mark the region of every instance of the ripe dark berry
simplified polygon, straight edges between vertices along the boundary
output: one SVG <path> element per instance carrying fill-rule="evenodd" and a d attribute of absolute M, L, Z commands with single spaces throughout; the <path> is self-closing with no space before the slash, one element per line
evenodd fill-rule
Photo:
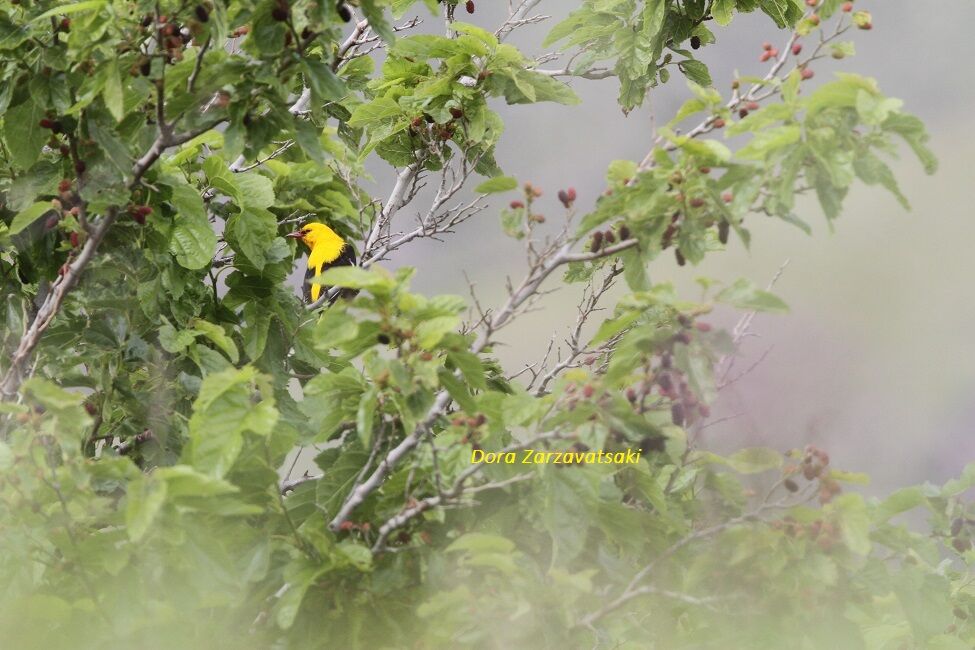
<path fill-rule="evenodd" d="M 686 264 L 686 260 L 682 253 L 679 249 L 675 249 L 675 254 L 676 260 L 679 266 L 683 266 Z"/>
<path fill-rule="evenodd" d="M 194 11 L 197 18 L 200 22 L 204 23 L 208 22 L 209 18 L 209 11 L 202 5 L 196 5 Z"/>
<path fill-rule="evenodd" d="M 475 11 L 475 4 L 473 0 L 468 0 L 465 4 L 465 8 L 468 14 L 473 14 Z"/>
<path fill-rule="evenodd" d="M 963 526 L 964 522 L 961 518 L 957 518 L 952 521 L 950 532 L 951 536 L 957 536 L 960 532 Z"/>
<path fill-rule="evenodd" d="M 699 197 L 695 197 L 690 200 L 689 205 L 693 208 L 702 208 L 705 204 L 705 200 Z"/>
<path fill-rule="evenodd" d="M 58 192 L 62 193 L 70 191 L 72 184 L 69 179 L 62 179 L 58 185 Z"/>
<path fill-rule="evenodd" d="M 389 336 L 386 334 L 381 333 L 377 336 L 377 340 L 379 344 L 387 345 L 389 344 L 391 340 Z"/>
<path fill-rule="evenodd" d="M 74 165 L 75 172 L 79 175 L 83 174 L 86 170 L 86 165 L 84 161 L 78 160 Z"/>
<path fill-rule="evenodd" d="M 957 552 L 962 553 L 966 552 L 972 548 L 972 544 L 970 540 L 963 538 L 956 538 L 952 541 L 952 545 Z"/>
<path fill-rule="evenodd" d="M 276 21 L 282 22 L 287 20 L 289 16 L 289 10 L 280 6 L 276 6 L 271 13 L 272 18 Z"/>
<path fill-rule="evenodd" d="M 153 17 L 150 15 L 147 15 L 143 16 L 140 23 L 142 27 L 148 27 L 153 21 Z"/>
<path fill-rule="evenodd" d="M 54 119 L 46 118 L 42 118 L 39 122 L 40 127 L 53 130 L 55 125 Z"/>
<path fill-rule="evenodd" d="M 718 118 L 713 121 L 713 126 L 718 129 L 722 128 L 726 125 L 726 121 L 722 118 Z"/>
<path fill-rule="evenodd" d="M 792 54 L 797 56 L 801 53 L 802 49 L 802 44 L 800 43 L 796 43 L 792 46 L 791 50 Z"/>
<path fill-rule="evenodd" d="M 454 119 L 459 119 L 463 117 L 464 113 L 462 109 L 455 107 L 450 107 L 449 111 L 451 115 Z"/>
<path fill-rule="evenodd" d="M 91 416 L 95 416 L 97 412 L 97 409 L 94 404 L 87 401 L 84 405 L 85 411 Z"/>
<path fill-rule="evenodd" d="M 741 108 L 738 113 L 740 118 L 746 118 L 749 113 L 747 109 L 745 108 Z"/>
<path fill-rule="evenodd" d="M 695 35 L 691 37 L 690 42 L 692 49 L 696 50 L 700 48 L 701 44 L 701 40 L 699 36 Z"/>
<path fill-rule="evenodd" d="M 789 492 L 794 493 L 799 490 L 799 486 L 794 480 L 790 478 L 791 479 L 786 479 L 783 483 L 784 486 Z"/>
<path fill-rule="evenodd" d="M 631 232 L 629 228 L 625 223 L 619 227 L 619 233 L 620 239 L 624 241 L 629 240 L 631 236 Z"/>
<path fill-rule="evenodd" d="M 664 372 L 660 374 L 657 378 L 657 384 L 665 391 L 670 391 L 673 386 L 671 377 L 669 373 Z"/>
<path fill-rule="evenodd" d="M 70 31 L 71 22 L 69 18 L 63 18 L 61 21 L 59 26 L 61 31 L 66 32 Z"/>
<path fill-rule="evenodd" d="M 71 232 L 69 238 L 71 247 L 76 249 L 79 245 L 80 241 L 79 233 L 75 232 Z M 86 407 L 91 406 L 86 404 Z"/>
<path fill-rule="evenodd" d="M 722 220 L 718 226 L 718 231 L 719 241 L 723 244 L 727 244 L 729 237 L 730 225 L 726 220 Z"/>
<path fill-rule="evenodd" d="M 674 403 L 671 408 L 671 413 L 672 421 L 675 425 L 680 426 L 684 425 L 684 421 L 685 415 L 683 405 L 679 403 Z"/>
<path fill-rule="evenodd" d="M 51 215 L 46 219 L 45 224 L 45 230 L 49 231 L 57 227 L 61 217 L 58 215 Z"/>
<path fill-rule="evenodd" d="M 336 10 L 340 18 L 345 22 L 351 21 L 353 16 L 351 8 L 343 1 L 339 1 L 336 6 Z"/>
<path fill-rule="evenodd" d="M 509 207 L 514 210 L 521 209 L 523 209 L 525 206 L 523 202 L 519 200 L 514 200 L 510 202 Z"/>
<path fill-rule="evenodd" d="M 606 242 L 611 244 L 615 242 L 616 240 L 615 234 L 610 230 L 604 231 L 604 238 Z"/>
<path fill-rule="evenodd" d="M 674 336 L 674 340 L 685 345 L 689 344 L 691 341 L 691 337 L 689 333 L 685 332 L 680 332 Z"/>
<path fill-rule="evenodd" d="M 597 252 L 601 248 L 603 241 L 603 234 L 601 231 L 597 231 L 593 233 L 590 248 L 591 252 Z"/>
<path fill-rule="evenodd" d="M 70 154 L 70 150 L 68 146 L 63 144 L 59 146 L 59 151 L 61 155 L 66 157 Z"/>

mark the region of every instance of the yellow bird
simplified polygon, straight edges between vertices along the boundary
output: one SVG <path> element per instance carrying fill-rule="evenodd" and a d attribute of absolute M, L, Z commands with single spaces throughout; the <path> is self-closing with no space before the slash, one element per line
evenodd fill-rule
<path fill-rule="evenodd" d="M 285 235 L 291 238 L 300 239 L 309 249 L 303 295 L 307 302 L 316 302 L 322 294 L 323 289 L 327 291 L 328 287 L 318 284 L 309 284 L 308 280 L 322 273 L 325 269 L 336 266 L 351 265 L 356 265 L 356 257 L 353 247 L 328 226 L 322 223 L 312 222 L 304 225 L 297 231 Z"/>

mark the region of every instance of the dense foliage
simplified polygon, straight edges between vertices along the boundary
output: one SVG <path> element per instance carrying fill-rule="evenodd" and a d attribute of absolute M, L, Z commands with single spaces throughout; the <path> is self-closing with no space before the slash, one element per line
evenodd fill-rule
<path fill-rule="evenodd" d="M 126 1 L 21 1 L 0 3 L 0 107 L 3 117 L 0 181 L 0 393 L 0 637 L 11 647 L 339 647 L 970 648 L 975 640 L 975 593 L 970 574 L 975 513 L 963 496 L 975 483 L 975 464 L 948 485 L 905 488 L 879 501 L 856 493 L 865 476 L 834 469 L 825 450 L 746 449 L 722 458 L 695 443 L 721 387 L 732 381 L 737 333 L 714 331 L 705 316 L 720 302 L 750 312 L 785 310 L 782 300 L 742 279 L 706 280 L 703 297 L 690 302 L 647 275 L 647 266 L 665 252 L 683 265 L 748 240 L 770 218 L 809 228 L 794 212 L 797 194 L 813 193 L 832 223 L 852 183 L 880 184 L 905 202 L 885 161 L 902 141 L 934 172 L 922 124 L 868 79 L 850 73 L 811 82 L 818 58 L 852 56 L 849 34 L 873 27 L 869 13 L 838 0 L 586 0 L 551 30 L 545 45 L 565 48 L 553 69 L 504 42 L 510 31 L 537 21 L 534 0 L 517 2 L 501 27 L 479 25 L 476 3 L 399 0 Z M 623 111 L 637 110 L 656 86 L 686 77 L 689 97 L 640 161 L 616 160 L 593 210 L 577 216 L 575 190 L 558 191 L 567 225 L 554 230 L 538 216 L 539 189 L 506 175 L 494 151 L 505 127 L 492 105 L 579 101 L 563 78 L 617 78 Z M 421 237 L 466 246 L 454 229 L 506 192 L 499 225 L 525 250 L 528 271 L 498 307 L 410 292 L 410 268 L 388 273 L 380 263 Z M 578 319 L 569 316 L 567 345 L 519 372 L 502 367 L 491 351 L 558 280 L 583 290 Z M 359 289 L 358 297 L 304 306 L 286 280 L 303 250 L 283 236 L 305 220 L 325 220 L 357 247 L 362 267 L 326 270 L 321 284 Z M 695 51 L 717 46 L 736 13 L 762 11 L 785 43 L 765 48 L 759 73 L 716 86 Z M 370 155 L 400 170 L 388 198 L 372 198 L 359 186 Z M 521 465 L 526 449 L 572 452 L 568 463 Z M 641 451 L 635 464 L 600 464 L 599 451 Z M 315 456 L 318 472 L 294 476 L 294 450 Z M 516 464 L 471 462 L 479 452 L 510 452 Z M 628 287 L 613 309 L 597 310 L 617 281 Z M 415 16 L 446 23 L 446 36 L 422 32 Z M 909 511 L 924 513 L 922 530 L 894 518 Z M 422 216 L 417 226 L 396 215 L 411 202 Z"/>

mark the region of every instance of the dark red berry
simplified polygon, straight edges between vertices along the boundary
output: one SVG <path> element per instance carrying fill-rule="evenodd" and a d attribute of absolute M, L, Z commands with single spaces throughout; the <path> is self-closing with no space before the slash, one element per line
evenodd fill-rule
<path fill-rule="evenodd" d="M 699 197 L 695 197 L 690 200 L 689 205 L 693 208 L 699 208 L 703 207 L 706 203 L 704 199 Z"/>
<path fill-rule="evenodd" d="M 701 44 L 701 39 L 699 36 L 695 35 L 691 37 L 690 42 L 692 49 L 696 50 L 700 48 Z"/>
<path fill-rule="evenodd" d="M 95 416 L 97 412 L 97 407 L 93 404 L 87 401 L 84 405 L 86 412 L 91 416 Z"/>
<path fill-rule="evenodd" d="M 62 179 L 58 185 L 58 189 L 59 193 L 69 192 L 72 186 L 72 182 L 68 179 Z"/>
<path fill-rule="evenodd" d="M 196 5 L 194 11 L 197 18 L 200 22 L 204 23 L 208 22 L 209 18 L 209 11 L 202 5 Z"/>
<path fill-rule="evenodd" d="M 290 13 L 289 9 L 286 4 L 279 4 L 272 10 L 271 15 L 274 20 L 281 22 L 288 20 Z"/>
<path fill-rule="evenodd" d="M 40 127 L 53 130 L 55 125 L 54 119 L 46 118 L 42 118 L 39 122 Z"/>
<path fill-rule="evenodd" d="M 728 222 L 722 219 L 718 226 L 718 231 L 719 241 L 723 244 L 727 244 L 729 237 L 730 226 Z"/>
<path fill-rule="evenodd" d="M 336 10 L 340 18 L 345 22 L 351 21 L 353 16 L 351 9 L 345 2 L 341 1 L 336 4 Z"/>
<path fill-rule="evenodd" d="M 468 0 L 465 4 L 465 8 L 467 12 L 467 13 L 472 14 L 475 12 L 475 4 L 473 0 Z"/>
<path fill-rule="evenodd" d="M 746 108 L 750 111 L 754 111 L 759 110 L 760 106 L 759 102 L 751 101 L 746 104 L 745 108 Z"/>
<path fill-rule="evenodd" d="M 80 240 L 79 234 L 76 232 L 71 232 L 69 238 L 71 247 L 76 248 L 79 246 Z"/>
<path fill-rule="evenodd" d="M 801 78 L 804 80 L 812 79 L 815 73 L 811 68 L 804 68 L 801 73 Z"/>
<path fill-rule="evenodd" d="M 463 117 L 464 113 L 462 109 L 455 107 L 450 107 L 449 111 L 451 115 L 454 119 L 459 119 Z"/>
<path fill-rule="evenodd" d="M 803 47 L 801 43 L 796 43 L 792 46 L 791 50 L 792 54 L 798 56 L 801 52 Z"/>
<path fill-rule="evenodd" d="M 745 108 L 741 108 L 738 113 L 740 118 L 746 118 L 749 113 L 747 109 Z"/>
<path fill-rule="evenodd" d="M 597 252 L 601 248 L 603 241 L 603 234 L 600 230 L 593 233 L 590 248 L 591 252 Z"/>
<path fill-rule="evenodd" d="M 78 160 L 74 165 L 75 172 L 79 175 L 83 174 L 86 170 L 86 165 L 84 161 Z"/>
<path fill-rule="evenodd" d="M 509 204 L 511 209 L 523 209 L 525 206 L 523 202 L 519 200 L 514 200 Z"/>
<path fill-rule="evenodd" d="M 685 419 L 685 415 L 683 405 L 679 403 L 674 403 L 671 408 L 672 422 L 676 425 L 681 427 L 684 423 Z"/>
<path fill-rule="evenodd" d="M 60 220 L 60 215 L 51 215 L 46 219 L 45 224 L 45 230 L 49 231 L 55 228 L 58 224 Z"/>
<path fill-rule="evenodd" d="M 713 124 L 714 128 L 719 128 L 717 129 L 723 128 L 726 124 L 725 120 L 722 118 L 718 118 L 713 121 Z"/>
<path fill-rule="evenodd" d="M 631 233 L 630 229 L 625 223 L 619 227 L 619 233 L 620 239 L 624 241 L 630 239 Z"/>
<path fill-rule="evenodd" d="M 606 242 L 611 244 L 616 241 L 616 237 L 612 230 L 607 230 L 604 234 L 604 238 Z"/>

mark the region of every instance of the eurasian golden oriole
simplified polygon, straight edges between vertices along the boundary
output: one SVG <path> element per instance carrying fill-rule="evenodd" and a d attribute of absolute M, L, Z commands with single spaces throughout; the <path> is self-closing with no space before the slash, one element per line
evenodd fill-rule
<path fill-rule="evenodd" d="M 303 295 L 307 302 L 314 302 L 318 300 L 323 290 L 327 291 L 328 287 L 320 284 L 309 284 L 308 280 L 322 273 L 325 269 L 336 266 L 351 265 L 356 265 L 356 258 L 354 248 L 328 226 L 322 223 L 312 222 L 304 225 L 298 230 L 287 235 L 287 237 L 299 239 L 309 248 Z"/>

